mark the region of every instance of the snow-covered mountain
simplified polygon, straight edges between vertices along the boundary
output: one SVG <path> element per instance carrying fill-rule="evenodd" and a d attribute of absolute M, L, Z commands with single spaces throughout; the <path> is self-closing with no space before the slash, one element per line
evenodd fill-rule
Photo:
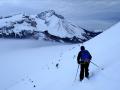
<path fill-rule="evenodd" d="M 0 37 L 11 38 L 33 38 L 49 40 L 62 41 L 66 42 L 70 42 L 74 43 L 83 42 L 88 40 L 97 35 L 101 33 L 101 31 L 95 32 L 89 31 L 85 29 L 80 27 L 80 26 L 72 24 L 73 23 L 69 22 L 61 15 L 55 14 L 57 13 L 53 10 L 49 10 L 49 11 L 42 12 L 36 15 L 27 15 L 19 14 L 5 17 L 1 17 L 0 20 Z"/>
<path fill-rule="evenodd" d="M 93 76 L 88 80 L 86 78 L 81 82 L 79 82 L 79 71 L 78 73 L 76 81 L 74 81 L 78 65 L 76 59 L 77 59 L 77 55 L 80 49 L 80 45 L 76 44 L 68 45 L 61 45 L 57 44 L 53 46 L 49 46 L 49 44 L 41 43 L 37 40 L 32 41 L 20 40 L 8 40 L 0 39 L 1 44 L 0 45 L 0 76 L 0 90 L 119 90 L 120 88 L 120 73 L 119 69 L 120 65 L 119 55 L 120 51 L 120 39 L 118 39 L 119 34 L 120 32 L 119 27 L 120 29 L 120 23 L 119 23 L 104 32 L 96 37 L 84 43 L 84 47 L 85 46 L 87 50 L 89 50 L 93 58 L 92 57 L 92 62 L 93 62 L 99 66 L 104 68 L 104 70 L 102 70 L 97 67 L 91 63 L 90 66 L 90 75 L 92 72 Z M 43 44 L 42 46 L 39 44 Z"/>

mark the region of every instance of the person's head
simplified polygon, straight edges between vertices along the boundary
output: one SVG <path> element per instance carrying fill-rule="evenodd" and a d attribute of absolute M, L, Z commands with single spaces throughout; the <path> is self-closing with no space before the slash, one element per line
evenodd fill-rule
<path fill-rule="evenodd" d="M 85 47 L 83 46 L 81 46 L 81 50 L 85 50 Z"/>

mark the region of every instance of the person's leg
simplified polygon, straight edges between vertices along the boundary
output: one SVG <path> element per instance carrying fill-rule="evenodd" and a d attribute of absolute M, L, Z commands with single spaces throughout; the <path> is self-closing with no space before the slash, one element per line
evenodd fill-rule
<path fill-rule="evenodd" d="M 80 76 L 80 81 L 82 81 L 84 77 L 84 64 L 81 64 Z"/>
<path fill-rule="evenodd" d="M 85 77 L 88 78 L 89 78 L 89 63 L 85 63 Z"/>

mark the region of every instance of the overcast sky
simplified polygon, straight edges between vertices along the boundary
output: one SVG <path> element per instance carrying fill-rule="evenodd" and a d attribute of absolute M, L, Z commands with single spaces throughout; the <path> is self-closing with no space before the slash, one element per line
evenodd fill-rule
<path fill-rule="evenodd" d="M 105 29 L 109 27 L 113 24 L 117 23 L 120 19 L 120 0 L 0 0 L 0 16 L 5 16 L 19 13 L 36 14 L 41 12 L 42 11 L 48 10 L 52 9 L 56 11 L 56 13 L 63 15 L 66 19 L 85 28 L 91 30 L 101 29 Z"/>

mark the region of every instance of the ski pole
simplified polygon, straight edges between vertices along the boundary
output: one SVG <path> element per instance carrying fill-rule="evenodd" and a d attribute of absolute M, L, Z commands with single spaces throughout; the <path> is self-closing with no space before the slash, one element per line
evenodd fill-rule
<path fill-rule="evenodd" d="M 103 70 L 105 69 L 98 66 L 98 65 L 92 62 L 91 63 L 97 67 L 102 70 Z"/>
<path fill-rule="evenodd" d="M 75 81 L 76 81 L 78 71 L 79 67 L 79 64 L 78 66 L 75 78 L 74 82 Z"/>

